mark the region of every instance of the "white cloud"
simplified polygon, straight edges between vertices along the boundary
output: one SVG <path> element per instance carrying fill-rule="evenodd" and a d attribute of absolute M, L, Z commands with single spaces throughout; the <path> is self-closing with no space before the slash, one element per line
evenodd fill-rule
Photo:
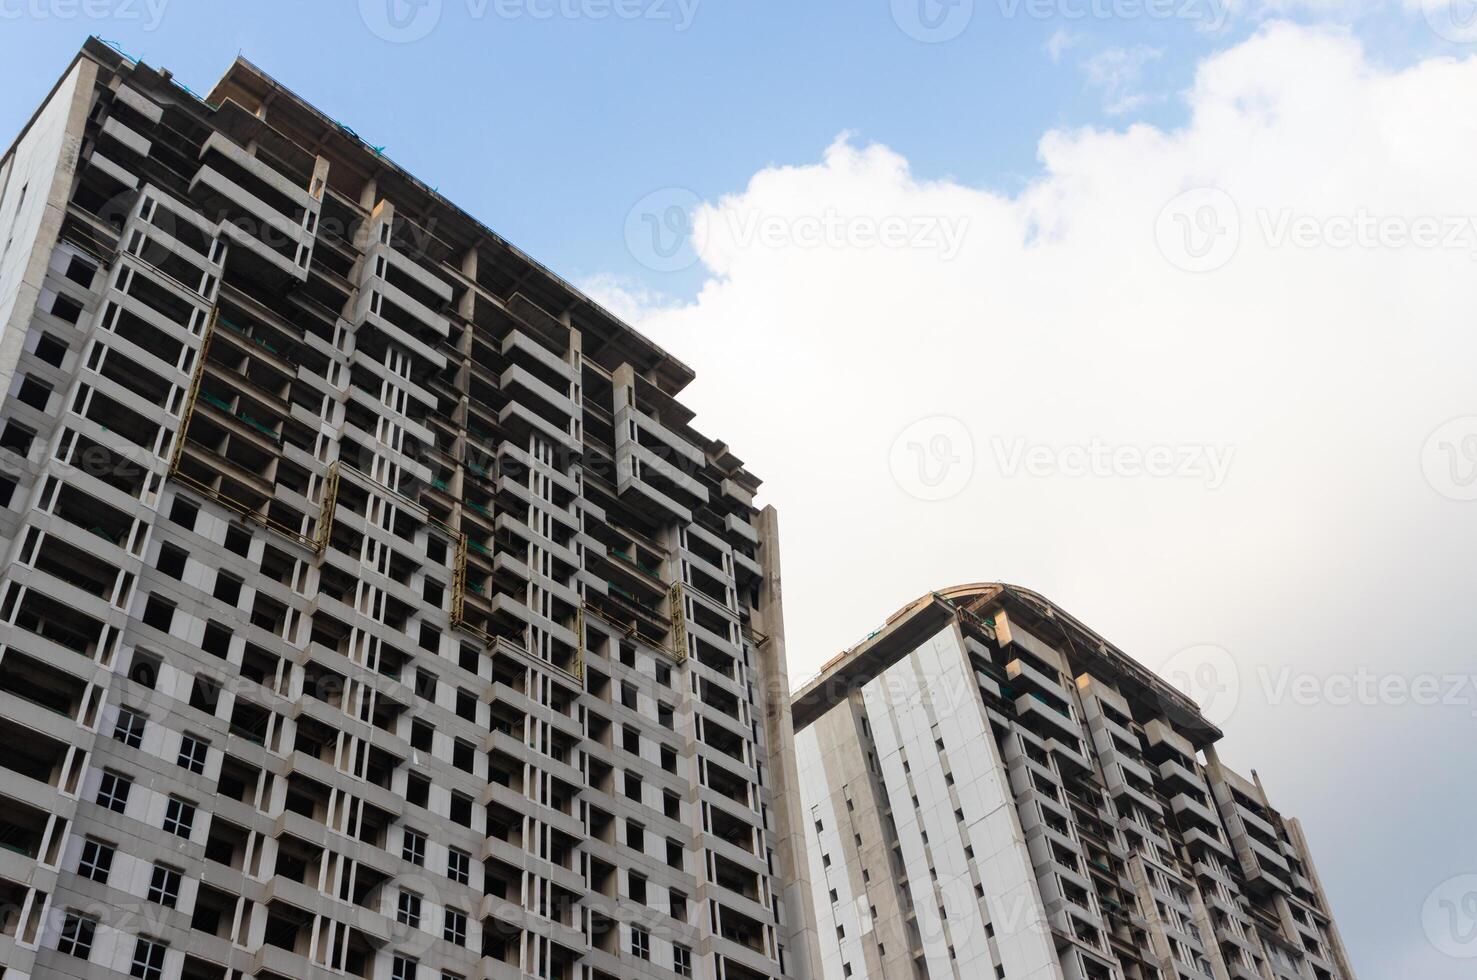
<path fill-rule="evenodd" d="M 1055 130 L 1042 136 L 1040 177 L 1014 197 L 916 176 L 898 150 L 840 140 L 813 164 L 766 169 L 704 212 L 699 250 L 711 276 L 694 302 L 647 313 L 652 297 L 615 293 L 649 333 L 699 371 L 688 399 L 702 430 L 722 437 L 767 481 L 762 498 L 781 509 L 791 672 L 803 677 L 918 593 L 957 582 L 1004 578 L 1040 589 L 1154 667 L 1197 643 L 1227 648 L 1242 669 L 1241 700 L 1226 726 L 1229 761 L 1254 764 L 1284 807 L 1302 813 L 1355 955 L 1384 942 L 1384 963 L 1359 962 L 1372 975 L 1455 976 L 1418 936 L 1421 899 L 1444 875 L 1477 867 L 1477 849 L 1459 817 L 1477 807 L 1473 708 L 1305 707 L 1270 702 L 1257 683 L 1258 667 L 1286 665 L 1325 677 L 1360 664 L 1399 674 L 1472 670 L 1477 620 L 1477 504 L 1448 499 L 1423 474 L 1423 453 L 1438 452 L 1457 480 L 1468 476 L 1462 440 L 1426 441 L 1448 419 L 1477 414 L 1477 268 L 1471 243 L 1405 244 L 1381 236 L 1437 220 L 1446 236 L 1477 209 L 1477 59 L 1425 61 L 1398 72 L 1374 65 L 1348 36 L 1276 24 L 1200 65 L 1183 129 Z M 746 215 L 793 222 L 829 211 L 847 216 L 968 219 L 962 251 L 950 261 L 934 249 L 738 242 Z M 1151 450 L 1235 450 L 1218 490 L 1203 474 L 1144 476 Z M 1409 804 L 1439 778 L 1447 801 L 1422 816 L 1426 848 L 1383 863 L 1369 841 L 1408 836 Z M 926 467 L 973 460 L 970 478 L 940 494 Z M 1223 259 L 1213 271 L 1185 272 L 1165 257 Z M 1094 444 L 1124 451 L 1093 477 Z M 1217 187 L 1234 203 L 1228 214 L 1206 197 L 1182 192 Z M 1240 229 L 1229 255 L 1207 251 L 1217 234 Z M 1030 471 L 1016 451 L 1041 448 L 1046 466 Z M 1364 226 L 1382 246 L 1351 244 Z M 1282 751 L 1292 742 L 1318 762 Z"/>
<path fill-rule="evenodd" d="M 1060 28 L 1053 33 L 1044 46 L 1046 52 L 1053 63 L 1059 63 L 1062 55 L 1065 51 L 1080 44 L 1085 39 L 1085 35 Z"/>
<path fill-rule="evenodd" d="M 1276 18 L 1304 19 L 1322 24 L 1337 23 L 1346 24 L 1375 13 L 1401 8 L 1419 8 L 1424 3 L 1435 5 L 1451 2 L 1460 3 L 1465 0 L 1211 0 L 1223 23 L 1235 19 L 1257 23 Z"/>
<path fill-rule="evenodd" d="M 584 279 L 576 284 L 586 294 L 599 298 L 606 309 L 624 321 L 632 323 L 643 321 L 658 312 L 677 309 L 681 306 L 677 301 L 654 290 L 640 281 L 607 273 L 601 273 Z"/>
<path fill-rule="evenodd" d="M 1162 50 L 1141 45 L 1132 48 L 1114 47 L 1104 49 L 1081 62 L 1088 86 L 1101 90 L 1106 113 L 1116 115 L 1125 113 L 1144 105 L 1150 97 L 1139 90 L 1144 67 L 1162 56 Z"/>

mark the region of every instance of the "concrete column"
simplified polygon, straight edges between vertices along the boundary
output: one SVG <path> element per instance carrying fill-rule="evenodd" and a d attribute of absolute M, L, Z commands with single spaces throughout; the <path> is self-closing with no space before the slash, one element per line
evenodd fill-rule
<path fill-rule="evenodd" d="M 461 261 L 461 273 L 469 280 L 475 283 L 478 274 L 479 256 L 475 246 L 465 252 Z M 469 287 L 460 298 L 458 311 L 459 315 L 469 320 L 473 318 L 475 314 L 476 291 Z"/>
<path fill-rule="evenodd" d="M 761 689 L 775 826 L 776 879 L 786 883 L 781 897 L 786 913 L 781 938 L 789 954 L 787 964 L 797 980 L 819 980 L 820 958 L 803 826 L 783 622 L 782 591 L 777 511 L 772 506 L 764 508 L 758 517 L 759 555 L 763 568 L 757 626 L 766 639 L 759 645 L 760 676 L 769 682 Z"/>

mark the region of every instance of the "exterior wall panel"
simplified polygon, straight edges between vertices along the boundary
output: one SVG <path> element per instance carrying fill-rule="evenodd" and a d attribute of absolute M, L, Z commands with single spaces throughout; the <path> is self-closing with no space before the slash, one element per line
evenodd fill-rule
<path fill-rule="evenodd" d="M 0 549 L 0 736 L 20 748 L 0 760 L 0 903 L 0 971 L 11 977 L 141 975 L 188 980 L 345 976 L 376 980 L 612 980 L 617 977 L 809 978 L 814 944 L 808 889 L 797 889 L 797 809 L 774 514 L 752 506 L 759 482 L 723 443 L 699 433 L 677 398 L 692 372 L 242 59 L 205 99 L 93 40 L 1 167 L 0 230 L 15 230 L 0 275 L 3 369 L 16 371 L 0 407 Z M 647 464 L 636 486 L 617 478 L 618 446 L 635 439 Z M 612 426 L 623 411 L 647 430 L 628 439 Z M 679 512 L 650 503 L 671 492 L 684 500 Z M 18 220 L 19 180 L 34 181 Z"/>
<path fill-rule="evenodd" d="M 828 857 L 827 882 L 864 878 L 860 901 L 899 911 L 905 951 L 888 950 L 892 977 L 967 978 L 992 976 L 1033 980 L 1273 980 L 1344 980 L 1353 976 L 1298 825 L 1272 809 L 1260 784 L 1224 769 L 1215 755 L 1216 732 L 1187 700 L 1043 598 L 1012 586 L 982 584 L 926 596 L 889 619 L 884 629 L 834 661 L 793 699 L 806 803 L 828 829 L 811 840 Z M 841 978 L 881 959 L 881 953 L 821 929 L 819 946 L 824 977 Z M 828 830 L 839 796 L 876 795 L 878 806 L 852 809 L 852 838 Z M 848 904 L 817 884 L 813 893 L 819 920 L 840 923 Z M 881 854 L 860 842 L 882 840 Z"/>

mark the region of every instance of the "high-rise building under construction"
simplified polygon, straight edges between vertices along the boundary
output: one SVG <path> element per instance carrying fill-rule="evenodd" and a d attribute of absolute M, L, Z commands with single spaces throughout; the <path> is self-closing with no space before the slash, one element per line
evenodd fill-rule
<path fill-rule="evenodd" d="M 819 952 L 818 978 L 864 980 L 1355 980 L 1300 826 L 1274 809 L 1260 784 L 1223 766 L 1214 747 L 1221 734 L 1189 699 L 1052 602 L 1024 588 L 992 583 L 962 586 L 922 597 L 895 613 L 879 631 L 833 661 L 795 696 L 793 711 Z"/>
<path fill-rule="evenodd" d="M 724 443 L 699 434 L 678 397 L 693 372 L 247 61 L 238 59 L 203 99 L 169 76 L 90 40 L 0 163 L 0 548 L 0 976 L 210 980 L 360 977 L 375 980 L 613 980 L 617 977 L 787 978 L 808 976 L 807 894 L 795 888 L 796 804 L 774 514 L 753 505 L 758 481 Z"/>

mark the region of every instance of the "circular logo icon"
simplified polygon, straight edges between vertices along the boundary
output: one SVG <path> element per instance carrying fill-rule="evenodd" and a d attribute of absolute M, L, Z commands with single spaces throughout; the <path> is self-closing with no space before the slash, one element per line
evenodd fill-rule
<path fill-rule="evenodd" d="M 1198 188 L 1183 192 L 1168 202 L 1159 213 L 1155 226 L 1155 239 L 1161 254 L 1174 266 L 1187 272 L 1208 272 L 1221 268 L 1233 258 L 1239 245 L 1240 233 L 1240 217 L 1238 208 L 1229 194 L 1218 188 Z"/>
<path fill-rule="evenodd" d="M 891 11 L 894 22 L 909 37 L 925 43 L 942 43 L 959 37 L 966 29 L 974 16 L 974 0 L 891 0 Z"/>
<path fill-rule="evenodd" d="M 1422 450 L 1421 461 L 1423 472 L 1429 484 L 1441 495 L 1457 501 L 1477 501 L 1477 416 L 1469 416 L 1449 420 L 1430 434 Z"/>
<path fill-rule="evenodd" d="M 171 245 L 166 243 L 166 237 L 171 241 L 176 237 L 177 226 L 174 214 L 169 208 L 162 206 L 157 194 L 141 193 L 135 190 L 126 190 L 106 201 L 96 212 L 102 220 L 120 232 L 120 247 L 128 254 L 134 255 L 151 266 L 160 267 L 165 265 L 173 253 Z M 132 232 L 126 235 L 130 222 L 134 222 Z"/>
<path fill-rule="evenodd" d="M 630 254 L 645 267 L 658 272 L 676 272 L 690 267 L 698 261 L 697 239 L 700 228 L 702 199 L 693 191 L 687 188 L 669 187 L 653 191 L 636 202 L 626 216 L 624 228 L 625 241 Z"/>
<path fill-rule="evenodd" d="M 1477 3 L 1472 0 L 1421 0 L 1422 12 L 1429 27 L 1440 37 L 1453 43 L 1466 44 L 1477 42 Z"/>
<path fill-rule="evenodd" d="M 1438 951 L 1447 956 L 1460 959 L 1477 958 L 1477 874 L 1465 874 L 1448 879 L 1429 892 L 1422 909 L 1422 922 L 1427 938 Z"/>
<path fill-rule="evenodd" d="M 941 501 L 954 497 L 964 490 L 973 475 L 975 461 L 972 435 L 962 421 L 949 416 L 932 416 L 917 420 L 901 431 L 892 443 L 889 454 L 889 466 L 894 480 L 903 491 L 920 500 Z"/>
<path fill-rule="evenodd" d="M 411 43 L 427 37 L 438 25 L 442 14 L 442 0 L 360 0 L 359 7 L 361 18 L 372 34 L 383 40 L 392 43 Z"/>
<path fill-rule="evenodd" d="M 380 908 L 357 906 L 353 914 L 359 920 L 356 924 L 367 931 L 381 926 L 384 915 L 390 918 L 390 943 L 398 953 L 415 956 L 428 952 L 434 947 L 439 933 L 430 932 L 433 923 L 440 919 L 444 905 L 438 880 L 427 872 L 416 871 L 387 880 L 379 888 L 393 893 L 394 902 L 381 901 Z"/>
<path fill-rule="evenodd" d="M 1240 690 L 1240 671 L 1232 655 L 1222 647 L 1208 644 L 1203 644 L 1181 650 L 1169 658 L 1158 673 L 1164 680 L 1198 705 L 1202 715 L 1211 725 L 1220 726 L 1230 718 L 1239 700 Z"/>

